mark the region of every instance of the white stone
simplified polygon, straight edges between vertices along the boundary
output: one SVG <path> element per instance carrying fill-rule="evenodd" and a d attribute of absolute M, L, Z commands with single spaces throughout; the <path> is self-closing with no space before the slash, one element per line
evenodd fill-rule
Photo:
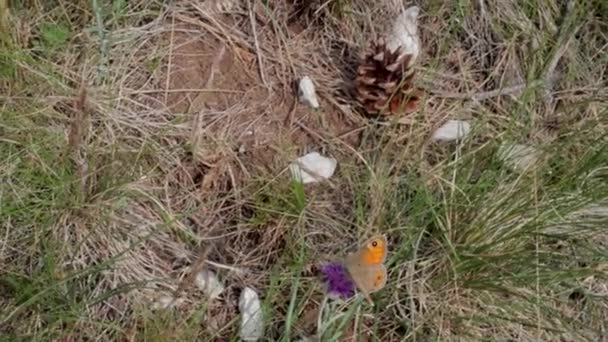
<path fill-rule="evenodd" d="M 199 289 L 205 293 L 209 299 L 214 299 L 218 297 L 222 294 L 224 290 L 224 286 L 222 283 L 212 271 L 205 269 L 197 274 L 195 278 L 195 283 Z"/>
<path fill-rule="evenodd" d="M 310 77 L 306 76 L 300 80 L 299 84 L 299 88 L 298 95 L 301 102 L 306 104 L 313 108 L 319 108 L 319 102 L 316 93 L 315 87 Z"/>
<path fill-rule="evenodd" d="M 289 168 L 294 179 L 298 180 L 305 184 L 314 182 L 318 182 L 331 177 L 334 173 L 337 166 L 337 161 L 333 158 L 328 158 L 323 156 L 316 152 L 311 152 L 299 158 L 290 164 Z"/>
<path fill-rule="evenodd" d="M 469 133 L 471 128 L 469 123 L 465 121 L 457 120 L 449 120 L 435 131 L 432 136 L 432 140 L 437 141 L 450 141 L 459 140 L 465 137 Z"/>
<path fill-rule="evenodd" d="M 263 313 L 261 309 L 261 305 L 258 294 L 252 289 L 246 286 L 241 293 L 239 300 L 239 310 L 241 313 L 241 317 L 240 336 L 243 341 L 257 341 L 263 337 L 264 324 L 263 317 Z"/>
<path fill-rule="evenodd" d="M 402 12 L 394 21 L 387 40 L 387 47 L 392 51 L 394 51 L 401 46 L 401 52 L 413 55 L 409 65 L 412 65 L 418 56 L 420 49 L 420 43 L 418 35 L 417 20 L 420 9 L 416 6 L 411 6 Z"/>

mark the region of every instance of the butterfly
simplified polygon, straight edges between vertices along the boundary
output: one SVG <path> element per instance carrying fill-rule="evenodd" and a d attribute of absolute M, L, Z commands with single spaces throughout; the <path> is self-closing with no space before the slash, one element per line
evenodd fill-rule
<path fill-rule="evenodd" d="M 349 274 L 357 287 L 365 295 L 369 302 L 373 305 L 369 294 L 377 291 L 381 289 L 385 286 L 387 279 L 387 270 L 383 263 L 386 259 L 387 253 L 387 238 L 383 235 L 377 235 L 369 239 L 362 244 L 356 252 L 346 255 L 344 263 Z"/>

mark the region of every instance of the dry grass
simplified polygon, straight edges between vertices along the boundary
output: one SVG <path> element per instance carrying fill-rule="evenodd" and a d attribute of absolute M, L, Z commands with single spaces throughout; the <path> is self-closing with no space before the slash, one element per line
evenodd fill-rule
<path fill-rule="evenodd" d="M 417 82 L 427 91 L 421 108 L 409 117 L 384 120 L 365 117 L 352 101 L 352 85 L 358 57 L 372 39 L 379 37 L 403 5 L 396 1 L 177 1 L 166 3 L 142 1 L 72 2 L 59 0 L 53 6 L 35 1 L 14 5 L 8 13 L 0 1 L 0 24 L 11 21 L 11 35 L 1 35 L 0 70 L 0 214 L 3 218 L 0 233 L 0 329 L 6 338 L 130 340 L 228 340 L 238 334 L 237 298 L 243 286 L 256 288 L 264 301 L 267 340 L 291 340 L 303 335 L 323 340 L 560 340 L 605 339 L 607 307 L 605 237 L 607 188 L 608 18 L 601 1 L 561 5 L 557 1 L 516 3 L 500 2 L 421 3 L 420 33 L 423 48 L 417 67 Z M 327 302 L 310 270 L 320 261 L 343 254 L 358 241 L 380 231 L 388 235 L 391 246 L 387 287 L 374 296 L 377 305 L 372 308 L 359 299 L 343 303 Z M 285 166 L 296 157 L 314 149 L 339 159 L 339 171 L 327 183 L 301 188 L 291 183 Z M 494 156 L 501 142 L 529 143 L 543 153 L 539 166 L 525 174 L 512 173 Z M 446 119 L 471 119 L 474 133 L 460 144 L 433 144 L 427 138 Z M 210 302 L 192 285 L 192 269 L 212 268 L 228 286 L 220 299 Z M 314 111 L 296 101 L 295 81 L 306 74 L 316 82 L 322 109 Z M 157 298 L 178 293 L 181 300 L 174 309 L 153 310 Z"/>

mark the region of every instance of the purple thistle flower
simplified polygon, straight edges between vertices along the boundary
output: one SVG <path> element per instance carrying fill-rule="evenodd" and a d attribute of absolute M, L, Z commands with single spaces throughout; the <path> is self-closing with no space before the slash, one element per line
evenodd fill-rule
<path fill-rule="evenodd" d="M 331 262 L 321 266 L 320 271 L 327 288 L 327 293 L 332 297 L 338 297 L 344 299 L 352 297 L 355 292 L 355 285 L 348 273 L 346 267 L 340 262 Z"/>

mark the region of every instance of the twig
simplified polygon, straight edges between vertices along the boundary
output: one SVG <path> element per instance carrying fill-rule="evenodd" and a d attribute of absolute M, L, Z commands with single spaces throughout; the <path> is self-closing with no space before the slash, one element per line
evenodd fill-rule
<path fill-rule="evenodd" d="M 355 315 L 355 320 L 353 326 L 353 332 L 351 340 L 354 342 L 355 342 L 358 340 L 357 331 L 359 324 L 359 320 L 361 312 L 361 306 L 357 306 L 357 309 Z"/>
<path fill-rule="evenodd" d="M 484 0 L 478 0 L 481 16 L 482 18 L 486 18 L 487 14 L 486 8 Z"/>
<path fill-rule="evenodd" d="M 291 129 L 293 125 L 294 120 L 294 116 L 296 109 L 298 105 L 299 100 L 297 96 L 294 96 L 294 100 L 291 108 L 286 118 L 286 123 L 287 127 Z"/>
<path fill-rule="evenodd" d="M 205 88 L 209 88 L 212 84 L 216 73 L 219 68 L 219 65 L 223 58 L 226 50 L 225 44 L 224 46 L 223 44 L 220 50 L 214 59 L 211 66 L 209 76 L 205 86 Z"/>
<path fill-rule="evenodd" d="M 169 51 L 167 65 L 167 71 L 165 83 L 164 103 L 167 104 L 169 92 L 171 76 L 172 62 L 174 51 L 173 52 L 174 46 L 175 21 L 175 16 L 172 16 L 171 28 L 169 46 Z"/>
<path fill-rule="evenodd" d="M 205 263 L 219 269 L 224 269 L 233 272 L 238 275 L 243 275 L 246 271 L 246 269 L 239 268 L 215 262 L 210 260 L 206 260 Z"/>
<path fill-rule="evenodd" d="M 268 85 L 266 81 L 265 76 L 263 65 L 262 56 L 260 50 L 259 42 L 258 40 L 255 22 L 255 17 L 253 9 L 253 6 L 255 6 L 255 2 L 252 6 L 251 0 L 248 0 L 248 6 L 249 14 L 253 35 L 255 48 L 258 61 L 259 68 L 260 74 L 261 79 L 264 85 L 268 88 Z"/>
<path fill-rule="evenodd" d="M 189 88 L 178 88 L 176 89 L 171 89 L 167 90 L 159 89 L 151 89 L 137 90 L 129 92 L 125 92 L 124 95 L 127 96 L 146 94 L 154 94 L 162 92 L 175 93 L 187 92 L 212 93 L 219 93 L 240 94 L 244 94 L 246 91 L 227 89 L 211 89 Z"/>
<path fill-rule="evenodd" d="M 81 85 L 78 96 L 75 100 L 73 107 L 74 109 L 74 115 L 71 122 L 68 137 L 68 144 L 70 151 L 70 155 L 75 167 L 75 170 L 80 183 L 80 192 L 84 198 L 86 194 L 86 175 L 88 167 L 86 161 L 83 145 L 86 141 L 87 132 L 88 118 L 86 107 L 86 103 L 87 95 L 86 88 L 83 81 Z"/>

